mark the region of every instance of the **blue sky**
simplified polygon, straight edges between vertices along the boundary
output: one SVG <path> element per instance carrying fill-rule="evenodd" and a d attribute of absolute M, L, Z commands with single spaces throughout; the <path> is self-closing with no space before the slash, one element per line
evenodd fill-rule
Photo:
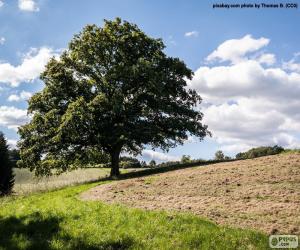
<path fill-rule="evenodd" d="M 231 156 L 240 151 L 254 146 L 280 144 L 287 147 L 299 147 L 300 118 L 299 114 L 300 78 L 300 37 L 299 32 L 300 14 L 299 9 L 212 9 L 213 1 L 184 1 L 100 0 L 62 0 L 58 1 L 42 0 L 1 0 L 0 5 L 0 130 L 4 132 L 10 143 L 14 144 L 18 137 L 16 130 L 17 126 L 25 122 L 26 100 L 31 94 L 42 89 L 43 85 L 38 79 L 38 75 L 47 59 L 53 55 L 58 55 L 67 45 L 71 38 L 87 24 L 95 23 L 102 26 L 103 19 L 113 19 L 119 17 L 136 24 L 150 36 L 163 39 L 167 47 L 166 52 L 169 56 L 180 57 L 196 74 L 189 86 L 198 90 L 204 99 L 201 108 L 205 115 L 205 120 L 214 136 L 199 143 L 193 137 L 184 145 L 170 150 L 168 155 L 153 152 L 148 148 L 144 153 L 144 159 L 170 160 L 180 158 L 184 153 L 196 158 L 212 158 L 216 150 L 221 149 Z M 235 3 L 240 1 L 225 1 Z"/>

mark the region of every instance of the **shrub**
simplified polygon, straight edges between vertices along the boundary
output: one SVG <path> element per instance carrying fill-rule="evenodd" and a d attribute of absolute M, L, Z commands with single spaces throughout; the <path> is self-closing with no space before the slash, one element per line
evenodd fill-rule
<path fill-rule="evenodd" d="M 125 161 L 121 161 L 120 163 L 120 167 L 124 169 L 131 168 L 140 168 L 142 167 L 140 163 L 140 162 Z"/>
<path fill-rule="evenodd" d="M 125 169 L 126 168 L 141 168 L 142 166 L 138 159 L 137 159 L 133 157 L 126 156 L 122 156 L 121 158 L 120 156 L 120 167 Z"/>
<path fill-rule="evenodd" d="M 181 163 L 187 163 L 192 161 L 190 156 L 188 155 L 183 155 L 181 159 Z"/>
<path fill-rule="evenodd" d="M 220 160 L 220 161 L 225 159 L 225 157 L 224 153 L 220 150 L 218 150 L 215 154 L 215 160 Z"/>
<path fill-rule="evenodd" d="M 149 163 L 149 167 L 156 167 L 156 163 L 155 160 L 151 160 Z"/>

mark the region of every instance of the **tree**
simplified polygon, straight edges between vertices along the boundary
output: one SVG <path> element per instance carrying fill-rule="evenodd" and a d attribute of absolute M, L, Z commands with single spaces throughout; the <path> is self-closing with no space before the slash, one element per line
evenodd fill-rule
<path fill-rule="evenodd" d="M 225 158 L 225 157 L 224 153 L 220 150 L 218 150 L 217 152 L 216 150 L 215 156 L 215 160 L 224 160 Z"/>
<path fill-rule="evenodd" d="M 191 162 L 191 157 L 188 155 L 183 155 L 181 159 L 182 164 L 183 163 L 187 163 Z"/>
<path fill-rule="evenodd" d="M 8 145 L 7 144 L 6 140 L 2 132 L 0 132 L 0 196 L 9 195 L 12 191 L 14 184 L 14 175 L 12 165 L 9 159 Z"/>
<path fill-rule="evenodd" d="M 20 164 L 28 167 L 39 175 L 51 174 L 52 170 L 65 171 L 76 164 L 77 159 L 83 158 L 86 150 L 91 149 L 101 150 L 110 155 L 111 167 L 111 176 L 119 176 L 119 156 L 121 152 L 127 152 L 134 155 L 140 154 L 145 145 L 159 147 L 165 151 L 178 144 L 182 144 L 190 134 L 202 139 L 209 134 L 206 126 L 201 123 L 203 114 L 195 109 L 201 102 L 201 98 L 195 90 L 187 89 L 186 80 L 192 78 L 193 72 L 179 59 L 166 56 L 163 51 L 165 47 L 161 39 L 154 39 L 148 36 L 135 25 L 117 18 L 113 21 L 105 21 L 104 26 L 88 25 L 72 39 L 67 50 L 63 52 L 59 59 L 53 57 L 47 64 L 45 70 L 41 75 L 41 79 L 45 84 L 45 88 L 30 99 L 28 111 L 33 115 L 32 121 L 19 129 L 20 139 L 19 145 L 21 156 Z"/>
<path fill-rule="evenodd" d="M 120 157 L 120 166 L 123 168 L 141 168 L 142 166 L 138 159 L 137 159 L 133 157 L 127 156 L 124 156 Z"/>
<path fill-rule="evenodd" d="M 149 163 L 149 167 L 151 168 L 156 166 L 156 164 L 155 160 L 151 160 Z"/>

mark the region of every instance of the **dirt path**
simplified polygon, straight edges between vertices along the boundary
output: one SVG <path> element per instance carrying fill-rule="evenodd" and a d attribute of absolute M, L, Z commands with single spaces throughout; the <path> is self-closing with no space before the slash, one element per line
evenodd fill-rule
<path fill-rule="evenodd" d="M 208 218 L 218 223 L 239 227 L 257 229 L 269 233 L 283 233 L 300 234 L 300 154 L 284 154 L 280 155 L 265 157 L 249 160 L 216 164 L 179 170 L 138 178 L 119 181 L 96 187 L 82 194 L 81 199 L 98 200 L 110 203 L 120 203 L 139 208 L 167 210 L 186 211 Z"/>

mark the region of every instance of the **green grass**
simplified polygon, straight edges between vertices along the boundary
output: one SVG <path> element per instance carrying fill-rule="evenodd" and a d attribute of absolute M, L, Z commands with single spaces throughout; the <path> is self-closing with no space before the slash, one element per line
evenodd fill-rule
<path fill-rule="evenodd" d="M 108 205 L 100 202 L 82 201 L 77 198 L 80 193 L 98 184 L 94 183 L 71 187 L 45 193 L 34 194 L 24 197 L 20 196 L 0 199 L 0 249 L 77 249 L 176 249 L 266 249 L 268 244 L 267 236 L 258 232 L 222 227 L 192 215 L 162 212 L 152 212 L 115 205 Z"/>

